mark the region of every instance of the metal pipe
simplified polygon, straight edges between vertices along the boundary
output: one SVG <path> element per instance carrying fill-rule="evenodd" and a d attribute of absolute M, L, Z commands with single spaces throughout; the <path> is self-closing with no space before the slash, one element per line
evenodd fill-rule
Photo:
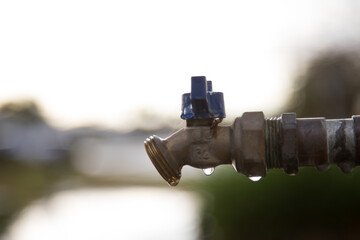
<path fill-rule="evenodd" d="M 264 177 L 268 169 L 281 168 L 288 174 L 296 174 L 299 167 L 314 166 L 320 171 L 326 171 L 331 164 L 336 164 L 343 172 L 348 173 L 356 166 L 360 165 L 360 116 L 353 116 L 353 118 L 328 120 L 324 118 L 296 118 L 295 113 L 287 113 L 275 118 L 264 118 L 263 112 L 245 112 L 242 117 L 237 117 L 231 126 L 213 126 L 213 119 L 187 120 L 187 126 L 170 136 L 164 139 L 154 136 L 148 138 L 145 142 L 145 148 L 152 162 L 163 178 L 172 186 L 177 186 L 181 177 L 181 169 L 185 165 L 203 169 L 215 167 L 222 164 L 232 164 L 237 171 L 248 177 Z"/>
<path fill-rule="evenodd" d="M 198 168 L 206 169 L 215 167 L 222 164 L 232 164 L 237 171 L 252 179 L 258 179 L 266 175 L 267 170 L 273 168 L 282 168 L 288 174 L 296 175 L 299 167 L 314 166 L 321 171 L 327 170 L 332 163 L 340 167 L 343 172 L 348 173 L 356 166 L 360 164 L 360 116 L 354 116 L 348 119 L 327 120 L 323 118 L 296 118 L 296 113 L 286 113 L 274 118 L 264 118 L 263 112 L 245 112 L 242 117 L 237 117 L 231 126 L 218 126 L 222 119 L 226 117 L 223 92 L 213 92 L 212 82 L 206 80 L 205 76 L 197 76 L 191 78 L 191 92 L 182 95 L 182 111 L 181 118 L 186 120 L 187 126 L 167 138 L 162 139 L 154 135 L 145 141 L 145 148 L 152 162 L 163 178 L 172 186 L 177 186 L 181 177 L 181 170 L 184 165 L 188 165 Z"/>

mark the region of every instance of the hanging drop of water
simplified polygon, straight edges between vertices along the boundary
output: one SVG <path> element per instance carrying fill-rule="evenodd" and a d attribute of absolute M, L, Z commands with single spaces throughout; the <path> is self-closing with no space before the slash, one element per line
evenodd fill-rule
<path fill-rule="evenodd" d="M 204 174 L 207 176 L 211 175 L 214 171 L 216 169 L 214 168 L 205 168 L 207 169 L 203 169 Z"/>
<path fill-rule="evenodd" d="M 262 177 L 260 176 L 252 176 L 248 178 L 250 179 L 250 180 L 255 182 L 260 180 Z"/>

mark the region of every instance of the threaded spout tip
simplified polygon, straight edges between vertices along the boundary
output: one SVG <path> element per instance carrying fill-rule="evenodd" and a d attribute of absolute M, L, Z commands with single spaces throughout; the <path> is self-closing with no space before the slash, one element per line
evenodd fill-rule
<path fill-rule="evenodd" d="M 181 177 L 171 166 L 165 158 L 158 147 L 157 148 L 156 136 L 152 136 L 148 138 L 144 142 L 145 149 L 150 159 L 155 167 L 163 178 L 168 182 L 170 186 L 176 186 L 179 182 Z"/>

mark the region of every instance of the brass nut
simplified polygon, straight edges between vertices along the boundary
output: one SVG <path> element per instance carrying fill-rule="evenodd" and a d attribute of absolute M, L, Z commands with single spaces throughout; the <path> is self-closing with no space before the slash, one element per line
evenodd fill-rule
<path fill-rule="evenodd" d="M 254 176 L 266 176 L 266 160 L 264 128 L 265 128 L 264 117 L 263 112 L 245 112 L 241 118 L 237 118 L 234 123 L 234 141 L 235 153 L 234 151 L 235 160 L 234 164 L 237 171 L 240 172 L 249 177 Z"/>
<path fill-rule="evenodd" d="M 298 162 L 297 139 L 296 129 L 297 125 L 296 118 L 296 113 L 285 113 L 281 115 L 281 129 L 280 133 L 281 133 L 280 137 L 281 145 L 281 158 L 282 166 L 286 174 L 297 174 L 298 170 Z"/>

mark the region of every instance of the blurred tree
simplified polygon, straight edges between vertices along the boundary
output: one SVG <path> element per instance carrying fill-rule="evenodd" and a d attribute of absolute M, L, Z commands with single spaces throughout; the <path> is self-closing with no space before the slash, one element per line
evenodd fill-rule
<path fill-rule="evenodd" d="M 286 106 L 286 112 L 296 112 L 299 117 L 312 117 L 341 118 L 345 118 L 360 112 L 360 56 L 354 52 L 326 52 L 312 60 L 298 78 L 295 83 L 295 87 L 288 106 Z"/>
<path fill-rule="evenodd" d="M 4 118 L 5 117 L 10 117 L 15 118 L 19 120 L 23 120 L 32 122 L 37 121 L 44 121 L 44 119 L 42 115 L 38 105 L 32 100 L 23 100 L 25 101 L 13 102 L 9 102 L 5 103 L 1 106 L 0 107 L 0 117 Z"/>
<path fill-rule="evenodd" d="M 39 109 L 38 105 L 33 101 L 8 102 L 0 106 L 0 235 L 4 231 L 17 213 L 30 202 L 51 192 L 54 184 L 71 172 L 69 161 L 59 138 L 59 131 L 47 124 Z"/>

